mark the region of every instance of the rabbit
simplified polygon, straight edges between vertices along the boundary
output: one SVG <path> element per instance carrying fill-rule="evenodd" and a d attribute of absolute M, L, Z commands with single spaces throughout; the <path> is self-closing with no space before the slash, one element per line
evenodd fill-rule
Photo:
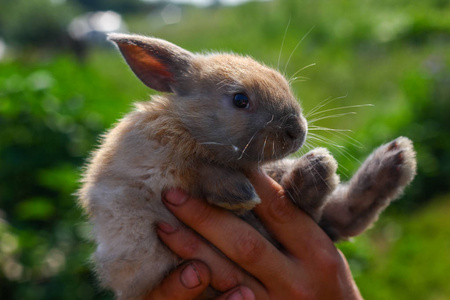
<path fill-rule="evenodd" d="M 156 223 L 163 221 L 177 226 L 179 221 L 165 208 L 161 200 L 162 194 L 172 188 L 182 188 L 192 195 L 203 198 L 210 203 L 234 212 L 270 238 L 251 210 L 260 200 L 246 174 L 261 168 L 284 187 L 293 202 L 306 212 L 336 241 L 360 234 L 376 220 L 379 214 L 403 189 L 414 177 L 416 168 L 415 155 L 410 139 L 401 137 L 375 150 L 348 183 L 340 183 L 336 173 L 337 163 L 327 149 L 318 148 L 297 159 L 286 158 L 302 146 L 307 136 L 308 127 L 301 108 L 286 79 L 277 71 L 257 62 L 250 57 L 222 53 L 195 54 L 164 40 L 145 36 L 124 34 L 110 34 L 108 39 L 116 44 L 131 69 L 144 84 L 162 94 L 153 96 L 151 101 L 137 103 L 134 109 L 104 135 L 100 147 L 94 151 L 86 167 L 78 194 L 79 203 L 86 213 L 92 225 L 96 248 L 93 258 L 101 285 L 113 290 L 118 299 L 141 299 L 161 281 L 167 273 L 182 261 L 158 240 L 155 229 Z"/>

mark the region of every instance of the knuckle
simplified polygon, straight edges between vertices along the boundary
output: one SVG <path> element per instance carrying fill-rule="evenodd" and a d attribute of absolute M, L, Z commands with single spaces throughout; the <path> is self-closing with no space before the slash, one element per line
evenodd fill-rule
<path fill-rule="evenodd" d="M 323 275 L 329 276 L 334 278 L 336 274 L 338 274 L 340 269 L 342 265 L 342 259 L 338 253 L 333 253 L 329 251 L 323 251 L 320 255 L 316 260 L 317 265 L 320 269 L 324 271 Z"/>
<path fill-rule="evenodd" d="M 292 204 L 291 201 L 284 190 L 282 190 L 275 194 L 272 201 L 270 205 L 270 211 L 272 216 L 274 220 L 280 223 L 285 223 L 289 222 L 294 218 L 295 214 L 295 209 Z"/>
<path fill-rule="evenodd" d="M 228 270 L 224 273 L 226 274 L 221 274 L 220 278 L 219 278 L 212 283 L 215 289 L 220 290 L 218 291 L 224 292 L 229 290 L 237 286 L 243 282 L 244 278 L 243 279 L 243 274 L 235 268 L 230 269 L 232 270 Z"/>
<path fill-rule="evenodd" d="M 213 219 L 214 221 L 214 208 L 206 203 L 201 203 L 201 205 L 197 205 L 195 210 L 190 214 L 190 225 L 194 227 L 206 227 L 211 225 L 212 221 Z"/>
<path fill-rule="evenodd" d="M 322 261 L 322 265 L 324 269 L 329 271 L 331 274 L 335 274 L 339 272 L 338 271 L 341 265 L 341 260 L 339 256 L 340 255 L 325 255 Z"/>
<path fill-rule="evenodd" d="M 204 242 L 195 232 L 188 228 L 180 225 L 180 228 L 172 234 L 168 235 L 160 235 L 159 237 L 161 241 L 175 253 L 179 256 L 186 259 L 192 258 L 201 251 L 201 248 Z"/>
<path fill-rule="evenodd" d="M 263 254 L 266 249 L 266 245 L 264 240 L 256 232 L 248 231 L 242 235 L 236 240 L 236 244 L 235 251 L 236 251 L 235 256 L 240 262 L 247 264 L 251 264 L 256 262 L 260 260 Z"/>
<path fill-rule="evenodd" d="M 287 289 L 288 293 L 287 293 L 290 297 L 292 299 L 312 299 L 309 294 L 307 290 L 305 289 L 303 285 L 299 284 L 299 282 L 297 281 L 290 281 L 288 284 Z"/>
<path fill-rule="evenodd" d="M 189 234 L 185 234 L 184 238 L 180 240 L 181 244 L 179 248 L 179 251 L 173 250 L 179 255 L 183 258 L 187 259 L 192 258 L 194 258 L 198 252 L 203 242 L 201 239 L 192 232 L 187 233 Z"/>

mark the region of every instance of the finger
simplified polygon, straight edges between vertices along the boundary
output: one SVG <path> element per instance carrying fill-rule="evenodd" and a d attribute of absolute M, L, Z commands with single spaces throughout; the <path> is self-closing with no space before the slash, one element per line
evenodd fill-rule
<path fill-rule="evenodd" d="M 263 172 L 259 171 L 251 174 L 249 178 L 261 200 L 261 204 L 257 205 L 254 209 L 254 211 L 262 221 L 268 230 L 274 235 L 275 239 L 283 245 L 287 251 L 297 257 L 301 257 L 309 259 L 310 255 L 316 255 L 310 251 L 318 248 L 312 247 L 312 243 L 322 243 L 326 246 L 334 245 L 328 237 L 314 221 L 305 213 L 296 207 L 285 193 L 283 188 L 276 182 Z"/>
<path fill-rule="evenodd" d="M 208 286 L 210 281 L 210 273 L 208 267 L 203 263 L 199 261 L 193 261 L 179 267 L 170 274 L 150 293 L 143 299 L 152 300 L 165 300 L 169 299 L 178 300 L 192 300 L 201 295 Z"/>
<path fill-rule="evenodd" d="M 234 262 L 263 282 L 274 281 L 273 276 L 274 272 L 281 272 L 290 266 L 290 261 L 269 242 L 252 227 L 231 213 L 213 206 L 200 199 L 189 196 L 182 191 L 178 189 L 169 191 L 163 198 L 166 205 L 170 211 L 174 214 L 184 223 L 196 231 L 209 241 Z"/>
<path fill-rule="evenodd" d="M 353 296 L 348 293 L 348 297 L 354 299 L 363 299 L 363 298 L 356 283 L 352 277 L 350 267 L 347 260 L 342 252 L 338 249 L 337 250 L 338 253 L 341 258 L 342 263 L 344 264 L 344 268 L 343 270 L 346 275 L 347 279 L 346 281 L 350 286 L 350 288 L 348 288 L 348 291 L 352 291 Z"/>
<path fill-rule="evenodd" d="M 211 286 L 220 291 L 225 292 L 239 285 L 245 285 L 256 291 L 257 294 L 262 295 L 265 293 L 265 289 L 257 280 L 250 276 L 238 267 L 216 249 L 208 243 L 197 234 L 191 230 L 183 226 L 175 228 L 166 223 L 159 223 L 157 231 L 160 238 L 172 251 L 182 258 L 189 260 L 195 259 L 200 260 L 209 266 L 211 273 Z"/>
<path fill-rule="evenodd" d="M 262 298 L 256 298 L 256 297 L 252 290 L 245 286 L 240 286 L 231 290 L 217 298 L 214 300 L 247 300 L 264 299 Z"/>

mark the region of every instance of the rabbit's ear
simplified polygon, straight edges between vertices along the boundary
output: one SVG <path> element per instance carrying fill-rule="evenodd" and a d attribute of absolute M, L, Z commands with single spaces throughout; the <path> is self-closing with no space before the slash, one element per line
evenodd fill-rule
<path fill-rule="evenodd" d="M 178 79 L 181 79 L 183 75 L 187 72 L 191 64 L 193 54 L 175 45 L 163 40 L 136 35 L 118 34 L 109 34 L 108 39 L 116 43 L 128 64 L 140 80 L 149 87 L 155 90 L 163 92 L 175 92 Z"/>

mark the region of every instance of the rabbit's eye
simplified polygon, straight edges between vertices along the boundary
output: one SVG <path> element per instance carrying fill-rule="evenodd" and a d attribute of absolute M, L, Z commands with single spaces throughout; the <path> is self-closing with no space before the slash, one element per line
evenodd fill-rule
<path fill-rule="evenodd" d="M 249 104 L 249 99 L 245 94 L 241 93 L 238 93 L 233 96 L 233 103 L 236 107 L 241 108 L 248 108 Z"/>

